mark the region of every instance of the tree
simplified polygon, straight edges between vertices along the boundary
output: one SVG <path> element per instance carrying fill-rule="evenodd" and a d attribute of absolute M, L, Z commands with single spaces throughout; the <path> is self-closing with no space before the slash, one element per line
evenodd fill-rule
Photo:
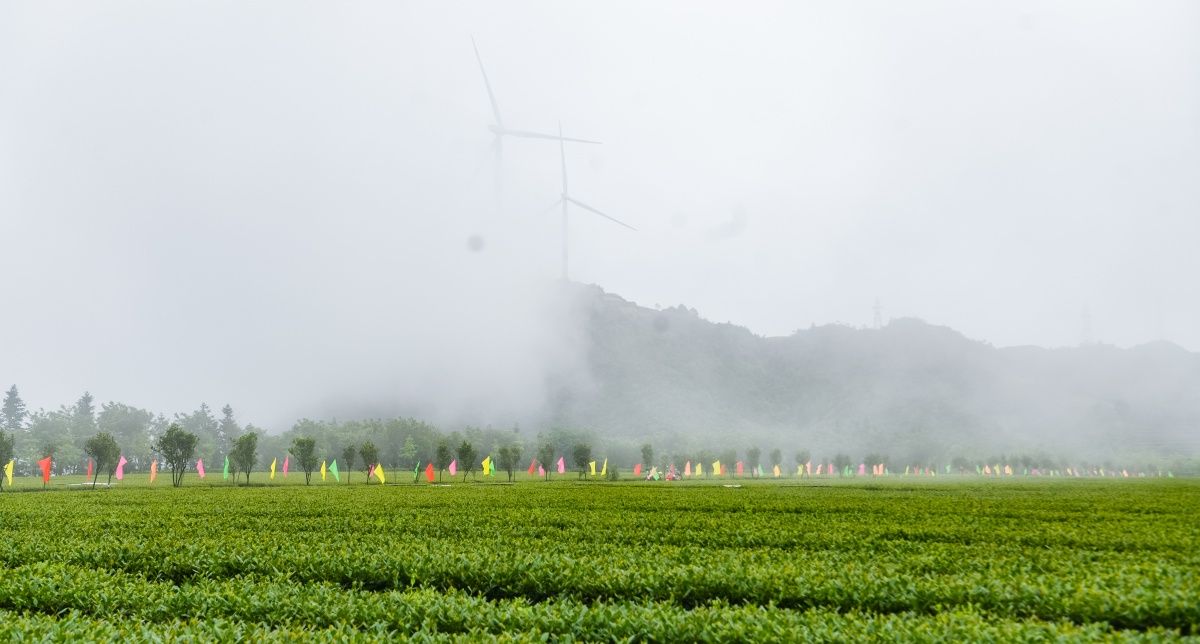
<path fill-rule="evenodd" d="M 406 464 L 412 463 L 410 464 L 417 465 L 413 461 L 417 453 L 417 447 L 411 434 L 406 436 L 402 453 L 404 459 Z"/>
<path fill-rule="evenodd" d="M 464 472 L 464 483 L 466 480 L 467 476 L 473 473 L 475 469 L 475 462 L 478 456 L 478 452 L 471 442 L 464 439 L 461 444 L 456 450 L 456 454 L 459 464 L 459 468 Z"/>
<path fill-rule="evenodd" d="M 241 435 L 242 431 L 233 416 L 233 410 L 230 405 L 226 404 L 222 409 L 222 417 L 218 423 L 216 433 L 216 438 L 217 450 L 223 453 L 227 453 L 231 450 L 234 443 Z"/>
<path fill-rule="evenodd" d="M 574 465 L 578 472 L 579 478 L 583 478 L 587 475 L 589 464 L 592 460 L 592 450 L 589 444 L 583 443 L 578 443 L 573 447 L 572 458 Z"/>
<path fill-rule="evenodd" d="M 547 480 L 550 480 L 552 469 L 551 464 L 555 451 L 554 444 L 546 442 L 540 446 L 537 453 L 537 459 L 539 463 L 544 469 L 546 473 Z"/>
<path fill-rule="evenodd" d="M 796 452 L 794 456 L 796 461 L 797 465 L 802 468 L 803 466 L 811 461 L 811 454 L 810 450 L 804 449 Z"/>
<path fill-rule="evenodd" d="M 0 468 L 2 468 L 14 459 L 15 441 L 15 434 L 6 432 L 0 428 Z M 0 472 L 0 491 L 2 491 L 5 478 Z"/>
<path fill-rule="evenodd" d="M 94 435 L 97 431 L 94 400 L 90 393 L 85 391 L 84 393 L 71 409 L 71 417 L 70 422 L 72 436 L 76 446 L 85 443 L 88 438 Z"/>
<path fill-rule="evenodd" d="M 951 461 L 951 466 L 959 472 L 960 476 L 963 474 L 964 470 L 968 468 L 970 464 L 968 460 L 961 456 L 955 456 Z M 1025 462 L 1029 462 L 1029 457 L 1025 457 Z M 1025 465 L 1026 469 L 1028 469 L 1028 465 Z"/>
<path fill-rule="evenodd" d="M 453 459 L 450 448 L 445 440 L 440 440 L 436 447 L 434 462 L 435 469 L 438 471 L 438 479 L 440 484 L 442 478 L 442 473 L 450 464 Z"/>
<path fill-rule="evenodd" d="M 25 404 L 19 394 L 17 386 L 13 384 L 7 392 L 2 406 L 0 410 L 0 427 L 15 436 L 22 430 L 24 421 L 27 415 Z"/>
<path fill-rule="evenodd" d="M 157 439 L 152 447 L 153 451 L 165 460 L 172 473 L 172 487 L 180 487 L 187 466 L 195 450 L 197 442 L 197 435 L 184 430 L 177 424 L 173 423 L 164 434 Z"/>
<path fill-rule="evenodd" d="M 850 457 L 843 453 L 839 453 L 834 457 L 833 462 L 834 466 L 837 471 L 839 476 L 844 476 L 845 468 L 849 466 L 851 463 Z"/>
<path fill-rule="evenodd" d="M 782 450 L 778 448 L 773 448 L 770 453 L 770 460 L 773 467 L 778 467 L 782 462 Z"/>
<path fill-rule="evenodd" d="M 721 453 L 719 460 L 727 469 L 732 475 L 736 475 L 735 463 L 736 461 L 736 450 L 726 450 Z"/>
<path fill-rule="evenodd" d="M 154 415 L 145 410 L 119 403 L 102 404 L 96 418 L 97 430 L 110 433 L 122 447 L 122 453 L 128 459 L 127 467 L 139 471 L 147 467 L 151 457 L 149 452 L 150 440 L 149 429 Z"/>
<path fill-rule="evenodd" d="M 750 470 L 752 477 L 760 463 L 761 457 L 761 449 L 758 447 L 751 447 L 746 450 L 746 467 Z"/>
<path fill-rule="evenodd" d="M 347 474 L 347 485 L 350 481 L 350 476 L 357 453 L 356 445 L 350 444 L 343 449 L 342 454 L 343 466 Z"/>
<path fill-rule="evenodd" d="M 234 483 L 240 470 L 244 475 L 248 486 L 250 473 L 257 462 L 257 452 L 258 436 L 257 432 L 250 431 L 236 438 L 230 453 L 230 461 L 234 471 Z"/>
<path fill-rule="evenodd" d="M 362 460 L 362 465 L 365 474 L 369 475 L 373 467 L 378 466 L 378 450 L 372 441 L 368 441 L 363 443 L 359 450 L 359 454 Z"/>
<path fill-rule="evenodd" d="M 87 455 L 93 459 L 95 465 L 94 469 L 93 490 L 95 488 L 99 473 L 103 471 L 108 471 L 108 484 L 111 485 L 111 479 L 115 472 L 120 455 L 120 448 L 112 435 L 106 432 L 101 432 L 90 438 L 85 443 L 84 450 Z"/>
<path fill-rule="evenodd" d="M 316 442 L 315 438 L 309 437 L 298 437 L 293 439 L 293 443 L 289 450 L 290 454 L 297 457 L 297 461 L 304 473 L 306 478 L 306 485 L 310 485 L 311 473 L 316 467 L 317 462 L 316 451 Z"/>
<path fill-rule="evenodd" d="M 641 446 L 642 465 L 647 468 L 653 467 L 654 463 L 654 450 L 652 444 L 646 443 Z"/>
<path fill-rule="evenodd" d="M 509 482 L 512 482 L 521 457 L 521 449 L 518 445 L 505 444 L 500 447 L 498 451 L 498 463 L 500 468 L 507 473 Z"/>

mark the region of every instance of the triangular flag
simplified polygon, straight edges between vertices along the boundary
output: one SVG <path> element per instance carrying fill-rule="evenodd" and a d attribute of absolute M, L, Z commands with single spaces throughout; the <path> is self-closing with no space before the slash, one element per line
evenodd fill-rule
<path fill-rule="evenodd" d="M 712 470 L 714 475 L 721 475 L 721 465 L 719 461 L 717 461 L 712 464 Z"/>
<path fill-rule="evenodd" d="M 434 479 L 434 473 L 435 475 L 433 464 L 431 461 L 427 466 L 425 473 L 428 482 L 432 483 Z"/>
<path fill-rule="evenodd" d="M 691 464 L 689 460 L 685 465 L 685 469 L 684 474 L 686 476 L 690 476 L 692 475 L 691 468 Z"/>
<path fill-rule="evenodd" d="M 601 472 L 601 476 L 605 476 L 606 475 L 607 463 L 607 458 L 605 458 L 603 464 L 602 470 Z"/>
<path fill-rule="evenodd" d="M 640 463 L 635 465 L 634 471 L 634 475 L 636 476 L 640 476 L 640 474 L 642 467 L 642 463 L 641 465 Z"/>
<path fill-rule="evenodd" d="M 371 465 L 368 470 L 367 475 L 368 480 L 374 473 L 375 469 L 375 465 Z"/>
<path fill-rule="evenodd" d="M 200 478 L 205 478 L 205 473 L 203 465 L 202 459 L 197 459 L 197 471 Z"/>
<path fill-rule="evenodd" d="M 456 463 L 456 459 L 449 464 L 449 472 L 451 476 L 457 475 L 456 474 L 457 467 Z"/>
<path fill-rule="evenodd" d="M 12 483 L 13 473 L 15 462 L 15 460 L 10 460 L 10 462 L 5 465 L 4 469 L 4 473 L 7 479 L 8 484 L 11 488 Z"/>
<path fill-rule="evenodd" d="M 413 480 L 414 484 L 416 483 L 419 476 L 419 459 L 414 463 Z"/>
<path fill-rule="evenodd" d="M 565 468 L 564 457 L 560 457 L 558 461 L 558 473 L 561 474 L 565 473 Z"/>
<path fill-rule="evenodd" d="M 283 466 L 283 475 L 286 479 L 288 473 L 290 456 L 285 455 L 285 460 Z"/>
<path fill-rule="evenodd" d="M 323 460 L 320 468 L 321 480 L 325 482 L 326 478 L 327 468 L 325 460 Z"/>
<path fill-rule="evenodd" d="M 720 474 L 724 476 L 725 475 L 727 475 L 727 471 L 726 466 L 722 463 L 720 470 Z"/>
<path fill-rule="evenodd" d="M 121 456 L 118 462 L 116 470 L 114 475 L 117 480 L 123 480 L 124 474 L 123 468 L 128 461 L 124 456 Z"/>
<path fill-rule="evenodd" d="M 331 461 L 330 465 L 329 470 L 334 476 L 336 482 L 340 482 L 340 479 L 338 467 L 335 458 L 335 460 Z"/>
<path fill-rule="evenodd" d="M 696 466 L 696 476 L 703 476 L 703 472 L 702 463 L 698 462 Z"/>
<path fill-rule="evenodd" d="M 804 470 L 803 465 L 798 465 L 797 476 L 803 476 L 804 474 Z"/>
<path fill-rule="evenodd" d="M 491 459 L 490 455 L 482 461 L 483 470 L 483 474 L 486 475 L 490 474 L 491 466 Z"/>
<path fill-rule="evenodd" d="M 43 474 L 43 480 L 44 484 L 47 483 L 50 477 L 51 463 L 51 457 L 48 456 L 38 462 L 38 463 L 42 470 Z"/>
<path fill-rule="evenodd" d="M 528 470 L 528 474 L 533 475 L 535 471 L 535 468 L 537 463 L 536 459 L 535 459 L 531 461 L 531 464 Z"/>
<path fill-rule="evenodd" d="M 156 459 L 152 461 L 150 469 L 150 483 L 153 483 L 156 477 L 157 471 L 157 461 Z"/>
<path fill-rule="evenodd" d="M 818 476 L 820 476 L 822 472 L 823 463 L 819 463 L 817 467 L 816 474 Z M 778 473 L 778 466 L 776 466 L 776 470 Z"/>
<path fill-rule="evenodd" d="M 775 477 L 777 478 L 781 476 L 781 473 L 779 465 L 775 464 L 773 468 L 774 476 Z M 818 465 L 818 470 L 819 470 L 819 466 Z M 819 471 L 818 472 L 819 475 Z"/>
<path fill-rule="evenodd" d="M 226 455 L 224 460 L 223 479 L 229 479 L 229 467 L 230 463 L 228 455 Z"/>
<path fill-rule="evenodd" d="M 596 468 L 596 463 L 594 460 L 589 462 L 590 471 L 590 475 L 593 476 L 597 475 Z"/>
<path fill-rule="evenodd" d="M 743 463 L 742 461 L 738 461 L 737 463 L 736 461 L 736 469 L 737 473 L 739 476 L 743 475 Z"/>
<path fill-rule="evenodd" d="M 91 479 L 93 472 L 93 460 L 89 459 L 87 466 L 87 479 Z"/>
<path fill-rule="evenodd" d="M 277 458 L 272 460 L 270 467 L 270 479 L 273 479 L 275 477 L 277 461 Z"/>
<path fill-rule="evenodd" d="M 811 461 L 808 461 L 805 465 L 805 470 L 807 475 L 811 476 L 812 472 L 811 467 Z"/>
<path fill-rule="evenodd" d="M 538 467 L 538 476 L 541 477 L 545 477 L 546 473 L 543 467 L 539 464 Z"/>
<path fill-rule="evenodd" d="M 386 479 L 383 467 L 380 465 L 375 468 L 375 476 L 379 479 L 380 484 L 386 484 Z"/>

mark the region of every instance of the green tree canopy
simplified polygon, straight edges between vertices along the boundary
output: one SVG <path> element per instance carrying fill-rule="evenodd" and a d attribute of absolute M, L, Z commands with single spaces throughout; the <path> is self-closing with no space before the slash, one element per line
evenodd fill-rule
<path fill-rule="evenodd" d="M 93 490 L 95 488 L 99 473 L 105 470 L 108 474 L 108 484 L 111 484 L 111 479 L 115 472 L 120 455 L 120 448 L 112 435 L 106 432 L 100 432 L 87 440 L 84 447 L 84 451 L 94 462 Z"/>
<path fill-rule="evenodd" d="M 250 473 L 257 461 L 258 432 L 250 431 L 235 439 L 229 455 L 231 465 L 234 472 L 234 481 L 236 482 L 238 471 L 245 475 L 246 484 L 248 485 Z"/>
<path fill-rule="evenodd" d="M 293 444 L 289 449 L 289 453 L 296 458 L 299 465 L 304 472 L 306 481 L 306 486 L 310 484 L 312 471 L 316 468 L 317 463 L 316 448 L 316 440 L 312 437 L 298 437 L 293 439 Z"/>
<path fill-rule="evenodd" d="M 157 439 L 152 447 L 153 451 L 165 460 L 172 473 L 172 486 L 177 487 L 181 486 L 183 476 L 196 448 L 197 436 L 184 430 L 177 424 L 173 423 L 162 436 Z"/>

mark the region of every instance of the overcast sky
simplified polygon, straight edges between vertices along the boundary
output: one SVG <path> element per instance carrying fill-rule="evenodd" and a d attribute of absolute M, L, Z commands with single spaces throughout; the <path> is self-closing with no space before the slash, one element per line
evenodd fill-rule
<path fill-rule="evenodd" d="M 829 322 L 869 325 L 876 296 L 886 317 L 915 316 L 997 345 L 1075 346 L 1085 338 L 1085 307 L 1093 339 L 1126 347 L 1163 338 L 1200 351 L 1200 2 L 462 3 L 220 3 L 2 2 L 0 22 L 0 385 L 18 384 L 33 408 L 71 402 L 83 391 L 169 413 L 231 402 L 242 419 L 278 428 L 332 400 L 384 401 L 396 391 L 435 392 L 441 404 L 517 397 L 540 379 L 539 357 L 556 351 L 537 317 L 539 288 L 561 274 L 560 158 L 555 142 L 506 138 L 497 181 L 488 97 L 470 41 L 474 35 L 507 127 L 598 140 L 566 147 L 570 195 L 638 229 L 631 231 L 580 209 L 570 212 L 570 276 L 648 306 L 686 304 L 707 318 L 773 336 Z"/>

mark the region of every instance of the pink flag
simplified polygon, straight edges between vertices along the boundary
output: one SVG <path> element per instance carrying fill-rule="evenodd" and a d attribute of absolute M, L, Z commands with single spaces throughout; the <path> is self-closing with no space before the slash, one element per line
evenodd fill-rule
<path fill-rule="evenodd" d="M 823 463 L 819 463 L 817 467 L 816 474 L 817 476 L 821 476 L 822 470 Z"/>
<path fill-rule="evenodd" d="M 370 478 L 374 473 L 375 469 L 375 465 L 371 465 L 368 471 L 368 478 Z"/>
<path fill-rule="evenodd" d="M 827 464 L 827 466 L 826 471 L 827 475 L 832 475 L 834 471 L 834 466 L 831 462 Z"/>
<path fill-rule="evenodd" d="M 456 459 L 454 460 L 453 460 L 449 466 L 449 472 L 452 476 L 456 475 L 457 467 L 456 463 Z"/>
<path fill-rule="evenodd" d="M 196 465 L 198 474 L 200 478 L 205 478 L 205 473 L 203 464 L 202 459 L 198 459 Z"/>
<path fill-rule="evenodd" d="M 691 476 L 692 474 L 690 461 L 688 461 L 685 466 L 684 476 Z"/>
<path fill-rule="evenodd" d="M 806 474 L 807 474 L 811 476 L 812 472 L 811 467 L 811 461 L 810 461 L 805 464 Z"/>
<path fill-rule="evenodd" d="M 543 478 L 546 474 L 544 469 L 539 463 L 538 468 L 538 475 Z"/>
<path fill-rule="evenodd" d="M 859 475 L 865 475 L 865 464 L 860 462 Z"/>
<path fill-rule="evenodd" d="M 558 473 L 561 474 L 565 473 L 565 468 L 564 457 L 560 457 L 557 465 L 558 469 Z"/>
<path fill-rule="evenodd" d="M 283 476 L 286 477 L 288 472 L 289 464 L 289 456 L 285 456 L 285 461 L 283 465 Z"/>
<path fill-rule="evenodd" d="M 122 480 L 124 476 L 123 468 L 127 461 L 125 457 L 121 456 L 117 465 L 114 477 L 118 480 Z"/>

